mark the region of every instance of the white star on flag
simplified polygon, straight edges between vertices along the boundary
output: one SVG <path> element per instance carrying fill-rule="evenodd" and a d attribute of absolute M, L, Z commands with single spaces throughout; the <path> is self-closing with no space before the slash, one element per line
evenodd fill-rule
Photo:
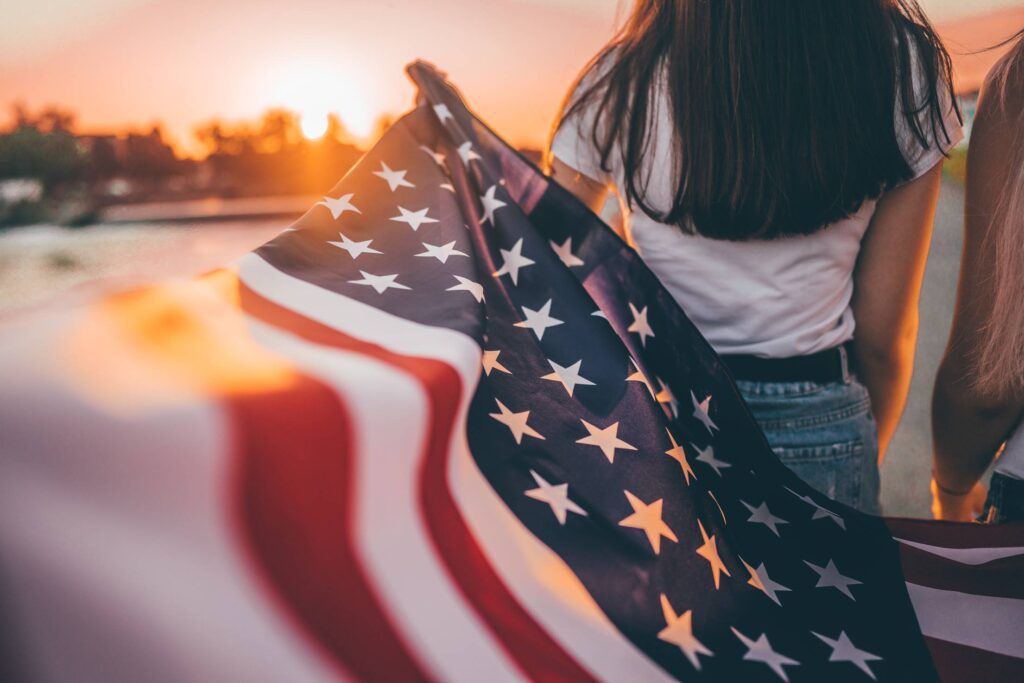
<path fill-rule="evenodd" d="M 697 479 L 687 459 L 683 447 L 678 444 L 670 430 L 666 429 L 667 433 L 672 445 L 672 448 L 664 452 L 680 463 L 684 476 L 686 484 L 689 485 L 691 477 Z"/>
<path fill-rule="evenodd" d="M 480 156 L 473 150 L 471 141 L 466 141 L 459 146 L 458 153 L 461 159 L 466 166 L 468 166 L 469 162 L 473 160 L 479 160 Z"/>
<path fill-rule="evenodd" d="M 446 291 L 465 291 L 471 294 L 479 304 L 484 300 L 484 290 L 482 285 L 478 283 L 463 277 L 456 275 L 452 275 L 459 283 L 446 289 Z"/>
<path fill-rule="evenodd" d="M 831 587 L 835 588 L 852 600 L 856 601 L 849 587 L 849 586 L 861 584 L 861 582 L 841 574 L 838 570 L 833 560 L 830 559 L 825 567 L 821 567 L 805 560 L 804 563 L 818 574 L 819 578 L 815 586 L 816 588 L 825 587 Z"/>
<path fill-rule="evenodd" d="M 721 476 L 721 469 L 731 467 L 730 463 L 717 459 L 715 455 L 714 449 L 711 445 L 703 449 L 699 449 L 696 445 L 690 444 L 699 453 L 696 460 L 704 463 L 711 467 L 718 476 Z"/>
<path fill-rule="evenodd" d="M 696 550 L 696 553 L 708 561 L 711 569 L 716 591 L 720 586 L 720 579 L 722 572 L 727 576 L 731 576 L 731 574 L 719 556 L 715 534 L 708 535 L 705 530 L 700 520 L 698 518 L 698 525 L 701 536 L 703 540 L 703 544 Z"/>
<path fill-rule="evenodd" d="M 776 604 L 782 606 L 777 594 L 779 592 L 792 590 L 772 580 L 769 576 L 763 562 L 755 569 L 740 557 L 740 560 L 749 573 L 750 577 L 748 584 L 761 591 Z"/>
<path fill-rule="evenodd" d="M 820 505 L 809 496 L 799 494 L 788 487 L 783 487 L 799 499 L 815 508 L 815 510 L 812 516 L 812 520 L 823 519 L 829 519 L 842 529 L 845 530 L 845 522 L 843 518 L 837 514 Z"/>
<path fill-rule="evenodd" d="M 546 438 L 537 432 L 527 424 L 530 411 L 525 411 L 517 413 L 513 413 L 499 400 L 495 399 L 497 405 L 499 409 L 500 413 L 490 413 L 489 416 L 508 427 L 510 430 L 517 444 L 521 444 L 524 435 L 543 440 Z"/>
<path fill-rule="evenodd" d="M 482 356 L 482 366 L 486 375 L 489 376 L 492 370 L 496 370 L 508 374 L 512 374 L 506 367 L 502 365 L 498 359 L 501 352 L 500 350 L 484 350 Z"/>
<path fill-rule="evenodd" d="M 751 516 L 746 520 L 751 523 L 758 523 L 763 524 L 773 532 L 776 536 L 780 536 L 778 528 L 778 524 L 788 524 L 786 520 L 775 516 L 771 513 L 766 503 L 763 503 L 756 508 L 741 500 L 740 502 L 751 512 Z"/>
<path fill-rule="evenodd" d="M 508 274 L 514 285 L 518 285 L 518 277 L 520 269 L 534 264 L 534 261 L 522 255 L 523 238 L 520 238 L 510 250 L 500 249 L 499 250 L 503 258 L 503 263 L 501 267 L 492 274 L 496 277 L 499 277 Z"/>
<path fill-rule="evenodd" d="M 655 392 L 651 384 L 638 366 L 635 359 L 631 358 L 630 359 L 634 369 L 633 373 L 626 377 L 626 381 L 642 382 L 646 386 L 652 397 L 656 398 Z M 591 315 L 596 315 L 601 312 L 599 311 Z M 600 317 L 604 317 L 603 313 Z"/>
<path fill-rule="evenodd" d="M 659 392 L 655 396 L 657 402 L 668 406 L 670 413 L 673 418 L 678 417 L 679 410 L 678 405 L 678 401 L 670 389 L 661 378 L 657 378 L 658 384 L 660 388 Z"/>
<path fill-rule="evenodd" d="M 656 555 L 660 553 L 661 538 L 664 537 L 678 543 L 677 537 L 662 519 L 663 499 L 659 499 L 649 504 L 645 503 L 628 490 L 624 492 L 634 512 L 619 522 L 620 526 L 642 530 L 645 534 Z"/>
<path fill-rule="evenodd" d="M 447 105 L 442 103 L 433 106 L 433 109 L 439 120 L 439 122 L 443 124 L 447 120 L 454 118 Z"/>
<path fill-rule="evenodd" d="M 379 293 L 382 293 L 391 288 L 404 290 L 408 290 L 411 288 L 395 281 L 399 274 L 381 275 L 376 275 L 360 270 L 359 272 L 364 277 L 360 280 L 352 280 L 348 283 L 369 286 Z"/>
<path fill-rule="evenodd" d="M 396 191 L 400 187 L 407 187 L 412 188 L 416 186 L 404 178 L 407 170 L 392 170 L 387 164 L 382 161 L 380 171 L 373 172 L 374 175 L 383 179 L 388 183 L 389 187 L 392 192 Z"/>
<path fill-rule="evenodd" d="M 529 470 L 539 488 L 527 490 L 523 493 L 529 497 L 549 505 L 560 525 L 564 526 L 569 512 L 573 512 L 582 516 L 588 516 L 585 510 L 568 498 L 568 484 L 564 483 L 556 485 L 551 484 L 535 471 Z"/>
<path fill-rule="evenodd" d="M 681 615 L 677 615 L 665 594 L 661 594 L 660 599 L 666 626 L 658 634 L 659 639 L 679 647 L 695 669 L 699 671 L 702 667 L 697 655 L 713 656 L 712 652 L 693 635 L 692 624 L 692 610 L 688 610 Z"/>
<path fill-rule="evenodd" d="M 648 307 L 644 306 L 642 310 L 638 310 L 630 301 L 629 306 L 632 315 L 634 319 L 627 329 L 627 331 L 637 333 L 640 337 L 642 346 L 645 346 L 646 340 L 649 337 L 653 338 L 655 335 L 647 320 Z"/>
<path fill-rule="evenodd" d="M 556 253 L 562 262 L 568 267 L 580 266 L 584 265 L 584 261 L 582 260 L 572 252 L 572 237 L 565 240 L 561 245 L 557 244 L 553 241 L 549 241 L 550 246 Z"/>
<path fill-rule="evenodd" d="M 607 316 L 606 315 L 603 311 L 599 309 L 591 313 L 591 316 L 596 317 L 598 317 L 607 320 Z"/>
<path fill-rule="evenodd" d="M 447 259 L 452 256 L 468 256 L 467 254 L 454 248 L 456 242 L 454 240 L 444 245 L 433 245 L 423 242 L 422 245 L 427 250 L 414 256 L 420 257 L 431 257 L 436 258 L 442 263 L 446 263 Z"/>
<path fill-rule="evenodd" d="M 438 223 L 437 219 L 428 216 L 429 207 L 416 211 L 411 211 L 401 206 L 397 206 L 400 212 L 399 216 L 393 217 L 389 220 L 406 223 L 411 227 L 413 231 L 417 231 L 420 226 L 425 223 Z"/>
<path fill-rule="evenodd" d="M 588 431 L 588 436 L 578 439 L 575 443 L 598 446 L 610 463 L 614 463 L 615 449 L 637 450 L 634 446 L 618 438 L 617 431 L 620 423 L 617 421 L 603 429 L 581 419 L 582 423 Z"/>
<path fill-rule="evenodd" d="M 709 415 L 710 409 L 710 403 L 712 398 L 709 394 L 703 401 L 698 401 L 695 394 L 691 391 L 691 396 L 694 408 L 693 416 L 703 423 L 710 433 L 718 430 L 718 428 Z"/>
<path fill-rule="evenodd" d="M 444 154 L 436 151 L 422 144 L 419 148 L 430 156 L 438 166 L 444 167 L 445 160 L 446 158 Z"/>
<path fill-rule="evenodd" d="M 440 186 L 441 188 L 453 193 L 455 193 L 455 191 L 454 187 L 451 183 L 445 182 L 447 183 L 441 183 Z"/>
<path fill-rule="evenodd" d="M 328 243 L 348 252 L 354 260 L 364 253 L 369 254 L 380 254 L 383 253 L 369 246 L 373 240 L 371 239 L 363 241 L 354 241 L 350 239 L 344 234 L 339 232 L 341 238 L 341 242 L 333 241 L 328 241 Z"/>
<path fill-rule="evenodd" d="M 332 218 L 336 220 L 346 211 L 351 211 L 361 214 L 361 211 L 350 202 L 354 193 L 349 193 L 336 198 L 332 198 L 325 196 L 322 201 L 316 204 L 324 206 L 330 211 Z"/>
<path fill-rule="evenodd" d="M 876 676 L 869 666 L 867 662 L 872 661 L 879 661 L 883 658 L 869 652 L 856 648 L 850 640 L 845 631 L 840 631 L 838 639 L 832 639 L 812 631 L 811 633 L 832 648 L 832 652 L 829 658 L 829 662 L 851 662 L 873 680 L 877 680 Z"/>
<path fill-rule="evenodd" d="M 551 317 L 550 312 L 553 300 L 549 299 L 540 309 L 536 310 L 531 309 L 525 306 L 521 307 L 527 320 L 514 323 L 515 327 L 527 328 L 533 330 L 539 341 L 543 338 L 544 333 L 547 328 L 565 324 L 561 320 Z"/>
<path fill-rule="evenodd" d="M 489 223 L 494 226 L 494 212 L 498 209 L 507 206 L 507 203 L 495 197 L 497 185 L 491 185 L 487 190 L 484 195 L 480 195 L 480 199 L 483 207 L 483 215 L 480 224 Z"/>
<path fill-rule="evenodd" d="M 748 648 L 748 652 L 744 655 L 743 660 L 763 662 L 780 678 L 788 683 L 788 677 L 782 667 L 799 665 L 799 662 L 774 651 L 766 635 L 763 634 L 755 641 L 748 638 L 734 627 L 730 627 L 735 636 Z"/>
<path fill-rule="evenodd" d="M 594 386 L 593 382 L 581 376 L 580 372 L 582 360 L 578 361 L 572 365 L 564 367 L 549 359 L 548 361 L 554 372 L 541 377 L 540 379 L 560 382 L 567 391 L 569 396 L 573 395 L 574 388 L 578 385 L 590 386 Z"/>

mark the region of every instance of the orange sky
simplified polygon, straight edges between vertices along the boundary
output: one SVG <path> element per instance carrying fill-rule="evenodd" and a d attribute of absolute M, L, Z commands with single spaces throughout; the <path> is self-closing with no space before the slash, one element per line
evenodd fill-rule
<path fill-rule="evenodd" d="M 623 0 L 81 0 L 35 0 L 0 10 L 0 106 L 19 100 L 34 108 L 53 102 L 77 111 L 81 129 L 97 130 L 162 121 L 175 142 L 185 148 L 194 143 L 190 132 L 196 123 L 217 116 L 227 120 L 254 117 L 270 106 L 338 112 L 354 130 L 367 130 L 377 114 L 407 110 L 413 92 L 401 70 L 405 63 L 420 56 L 447 70 L 479 113 L 514 144 L 541 145 L 564 91 L 582 65 L 613 32 L 617 14 L 632 4 Z M 938 18 L 1019 2 L 1004 0 L 924 0 Z"/>

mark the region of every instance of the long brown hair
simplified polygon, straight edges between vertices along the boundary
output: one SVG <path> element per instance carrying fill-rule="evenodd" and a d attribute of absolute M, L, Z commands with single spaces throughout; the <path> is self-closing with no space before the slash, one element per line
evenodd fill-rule
<path fill-rule="evenodd" d="M 1007 102 L 1009 91 L 1024 92 L 1024 29 L 1013 38 L 1015 45 L 995 66 L 987 79 L 986 90 L 994 96 L 993 104 L 1000 109 L 999 115 L 1006 118 L 1017 133 L 1012 147 L 1015 153 L 1015 166 L 1004 175 L 998 203 L 992 215 L 992 222 L 984 252 L 992 255 L 991 276 L 994 287 L 991 303 L 986 315 L 982 339 L 976 353 L 975 386 L 997 397 L 1024 393 L 1024 112 Z"/>
<path fill-rule="evenodd" d="M 616 37 L 590 62 L 566 100 L 558 124 L 592 106 L 595 113 L 592 129 L 584 132 L 599 152 L 603 170 L 610 173 L 615 153 L 624 177 L 623 199 L 661 222 L 678 225 L 683 231 L 720 239 L 747 240 L 811 233 L 856 211 L 865 200 L 911 177 L 911 168 L 901 149 L 895 111 L 902 110 L 908 132 L 925 148 L 950 138 L 943 123 L 943 106 L 950 106 L 952 86 L 950 58 L 915 0 L 637 0 L 630 17 Z M 674 196 L 668 210 L 652 207 L 647 190 L 650 179 L 641 171 L 650 149 L 656 85 L 665 77 L 674 130 Z M 949 88 L 946 102 L 936 83 Z M 915 68 L 920 79 L 915 92 Z"/>

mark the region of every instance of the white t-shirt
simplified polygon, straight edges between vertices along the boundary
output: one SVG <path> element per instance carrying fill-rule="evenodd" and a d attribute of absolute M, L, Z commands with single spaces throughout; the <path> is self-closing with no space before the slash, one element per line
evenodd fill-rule
<path fill-rule="evenodd" d="M 722 354 L 751 354 L 764 357 L 787 357 L 811 354 L 840 344 L 853 338 L 854 320 L 850 304 L 853 292 L 853 272 L 863 237 L 874 213 L 876 201 L 868 201 L 853 215 L 811 235 L 788 237 L 770 241 L 732 242 L 685 234 L 676 226 L 659 223 L 641 211 L 624 212 L 627 238 L 715 349 Z M 566 165 L 594 179 L 621 188 L 625 187 L 617 150 L 613 150 L 610 174 L 601 171 L 600 156 L 590 139 L 594 114 L 591 107 L 566 120 L 554 136 L 551 153 Z M 674 193 L 672 170 L 672 119 L 664 88 L 656 90 L 652 99 L 651 152 L 641 172 L 649 179 L 647 200 L 657 210 L 670 207 Z M 948 92 L 943 91 L 947 105 L 945 121 L 950 143 L 939 133 L 942 144 L 925 149 L 911 133 L 901 113 L 896 112 L 897 130 L 904 153 L 917 178 L 943 159 L 943 152 L 964 138 Z M 921 127 L 930 134 L 930 124 Z"/>

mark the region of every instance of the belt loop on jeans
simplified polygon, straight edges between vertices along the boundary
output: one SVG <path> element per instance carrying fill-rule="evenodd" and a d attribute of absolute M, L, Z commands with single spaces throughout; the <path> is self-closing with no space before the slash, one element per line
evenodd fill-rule
<path fill-rule="evenodd" d="M 850 365 L 847 345 L 843 344 L 838 347 L 842 372 L 843 382 L 845 384 L 850 384 L 852 380 L 852 375 L 850 371 Z"/>

